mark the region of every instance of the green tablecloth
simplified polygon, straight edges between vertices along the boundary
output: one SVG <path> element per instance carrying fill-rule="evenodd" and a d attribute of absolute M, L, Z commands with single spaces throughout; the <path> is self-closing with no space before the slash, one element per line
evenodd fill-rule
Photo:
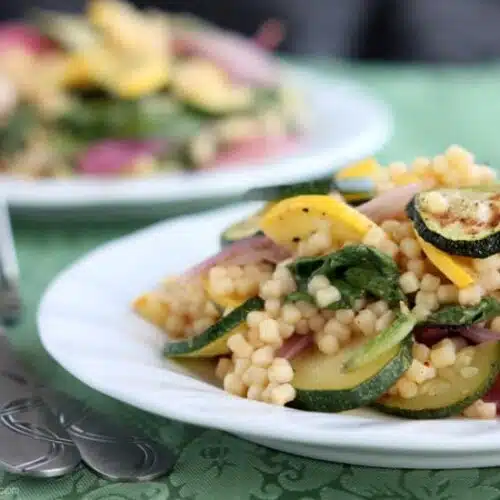
<path fill-rule="evenodd" d="M 480 500 L 500 499 L 500 468 L 438 471 L 407 471 L 357 467 L 311 460 L 269 450 L 217 431 L 192 427 L 152 416 L 95 393 L 75 380 L 52 362 L 44 352 L 37 337 L 35 322 L 36 307 L 43 290 L 57 272 L 94 247 L 140 227 L 144 222 L 57 224 L 14 218 L 14 229 L 22 273 L 22 290 L 25 302 L 25 317 L 22 325 L 10 333 L 13 343 L 27 363 L 50 383 L 67 390 L 126 422 L 139 426 L 152 436 L 164 441 L 177 450 L 179 457 L 176 467 L 169 477 L 146 484 L 112 484 L 83 469 L 69 476 L 48 481 L 22 478 L 0 472 L 0 500 L 15 498 L 24 500 L 75 499 L 195 499 L 199 500 L 276 499 L 298 499 L 353 500 L 357 499 Z M 480 160 L 500 165 L 500 150 L 497 145 L 500 117 L 500 66 L 468 68 L 391 67 L 319 64 L 338 75 L 347 75 L 358 79 L 393 107 L 395 118 L 395 134 L 379 156 L 385 160 L 409 160 L 415 156 L 436 154 L 452 143 L 458 143 L 475 152 Z"/>

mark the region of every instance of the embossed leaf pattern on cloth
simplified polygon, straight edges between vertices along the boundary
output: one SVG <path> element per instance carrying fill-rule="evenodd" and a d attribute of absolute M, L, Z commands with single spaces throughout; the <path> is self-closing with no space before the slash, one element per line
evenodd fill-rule
<path fill-rule="evenodd" d="M 73 379 L 52 361 L 44 351 L 36 334 L 35 315 L 39 299 L 44 289 L 59 271 L 96 246 L 124 235 L 144 225 L 143 221 L 116 221 L 102 225 L 97 223 L 44 224 L 14 219 L 14 230 L 22 274 L 22 291 L 26 315 L 22 324 L 10 334 L 12 342 L 27 363 L 49 383 L 70 392 L 127 423 L 138 425 L 143 431 L 173 447 L 180 458 L 171 476 L 142 484 L 111 483 L 83 469 L 65 477 L 49 480 L 29 479 L 0 472 L 0 500 L 260 500 L 500 500 L 500 468 L 437 471 L 423 470 L 390 470 L 349 466 L 298 457 L 270 450 L 222 433 L 190 426 L 149 415 L 97 394 Z M 372 66 L 368 69 L 352 66 L 347 69 L 356 78 L 370 85 L 373 91 L 392 105 L 396 119 L 395 136 L 378 156 L 381 161 L 398 160 L 408 161 L 417 156 L 441 150 L 454 141 L 477 153 L 479 160 L 500 166 L 500 152 L 496 140 L 491 140 L 500 114 L 499 84 L 500 70 L 491 67 L 437 72 L 419 67 L 399 69 Z M 152 217 L 165 217 L 164 208 Z"/>

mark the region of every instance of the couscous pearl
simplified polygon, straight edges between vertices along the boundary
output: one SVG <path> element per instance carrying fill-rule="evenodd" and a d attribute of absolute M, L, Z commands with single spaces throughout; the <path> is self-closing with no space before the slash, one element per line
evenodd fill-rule
<path fill-rule="evenodd" d="M 244 273 L 241 267 L 239 266 L 234 265 L 230 265 L 226 267 L 226 275 L 233 279 L 241 278 L 242 277 Z"/>
<path fill-rule="evenodd" d="M 226 375 L 232 370 L 233 366 L 231 359 L 223 357 L 218 360 L 216 367 L 215 374 L 218 379 L 223 380 Z"/>
<path fill-rule="evenodd" d="M 245 371 L 251 366 L 251 360 L 248 358 L 237 358 L 237 356 L 234 360 L 234 367 L 233 372 L 239 376 L 242 376 Z"/>
<path fill-rule="evenodd" d="M 424 292 L 436 292 L 438 289 L 440 285 L 440 281 L 441 281 L 439 277 L 426 273 L 422 278 L 420 285 L 420 289 Z"/>
<path fill-rule="evenodd" d="M 357 314 L 354 322 L 359 329 L 364 335 L 369 336 L 373 335 L 375 332 L 375 324 L 376 318 L 375 314 L 371 311 L 366 309 Z"/>
<path fill-rule="evenodd" d="M 449 205 L 445 197 L 438 192 L 432 191 L 427 194 L 425 198 L 425 204 L 428 210 L 433 213 L 438 214 L 443 214 L 449 209 Z"/>
<path fill-rule="evenodd" d="M 480 276 L 480 285 L 485 291 L 490 292 L 500 289 L 500 274 L 497 270 L 492 270 Z"/>
<path fill-rule="evenodd" d="M 418 259 L 421 254 L 421 249 L 419 245 L 415 239 L 406 237 L 400 243 L 400 248 L 403 254 L 410 259 Z"/>
<path fill-rule="evenodd" d="M 278 322 L 274 319 L 268 318 L 261 322 L 259 326 L 260 339 L 264 342 L 268 344 L 274 344 L 280 341 L 281 337 L 280 335 Z"/>
<path fill-rule="evenodd" d="M 418 291 L 415 297 L 415 301 L 416 305 L 420 305 L 427 308 L 428 310 L 433 311 L 439 307 L 439 303 L 436 294 L 432 292 L 428 292 Z"/>
<path fill-rule="evenodd" d="M 281 306 L 281 301 L 278 299 L 273 299 L 267 299 L 265 302 L 265 310 L 268 315 L 274 318 L 275 318 L 280 314 Z"/>
<path fill-rule="evenodd" d="M 241 358 L 249 358 L 252 354 L 254 349 L 247 341 L 244 336 L 240 333 L 235 333 L 228 338 L 227 343 L 228 348 L 237 356 Z"/>
<path fill-rule="evenodd" d="M 416 359 L 414 359 L 410 367 L 406 373 L 406 377 L 410 380 L 418 384 L 420 384 L 427 380 L 434 378 L 436 375 L 436 369 L 432 366 L 427 366 L 423 363 Z"/>
<path fill-rule="evenodd" d="M 279 332 L 282 339 L 287 339 L 293 335 L 295 328 L 295 326 L 289 324 L 282 321 L 279 321 Z"/>
<path fill-rule="evenodd" d="M 276 358 L 268 369 L 267 374 L 268 372 L 269 381 L 274 383 L 283 384 L 291 382 L 293 378 L 294 373 L 291 365 L 287 359 L 281 358 Z"/>
<path fill-rule="evenodd" d="M 445 339 L 439 343 L 431 349 L 430 356 L 430 360 L 435 368 L 441 368 L 451 366 L 455 363 L 456 359 L 456 352 L 454 344 L 448 339 Z"/>
<path fill-rule="evenodd" d="M 394 259 L 395 259 L 399 251 L 399 248 L 397 244 L 392 241 L 388 239 L 384 239 L 386 240 L 381 241 L 377 248 L 381 251 L 385 253 Z"/>
<path fill-rule="evenodd" d="M 324 326 L 326 321 L 322 315 L 318 313 L 318 314 L 308 319 L 308 325 L 311 331 L 316 332 L 322 330 Z"/>
<path fill-rule="evenodd" d="M 500 332 L 500 316 L 497 316 L 491 321 L 490 328 L 491 329 L 496 332 Z"/>
<path fill-rule="evenodd" d="M 300 301 L 296 303 L 296 305 L 301 313 L 302 317 L 307 319 L 313 316 L 317 313 L 317 308 L 311 304 L 307 302 L 303 301 Z"/>
<path fill-rule="evenodd" d="M 250 385 L 254 384 L 263 386 L 267 384 L 269 380 L 268 375 L 268 371 L 266 368 L 254 365 L 251 365 L 242 375 L 242 380 L 246 385 Z"/>
<path fill-rule="evenodd" d="M 336 287 L 330 285 L 329 287 L 318 290 L 315 295 L 315 300 L 317 304 L 321 308 L 325 308 L 334 303 L 339 301 L 341 299 L 341 295 L 339 291 Z"/>
<path fill-rule="evenodd" d="M 405 399 L 410 399 L 414 397 L 418 394 L 418 387 L 416 383 L 407 379 L 403 377 L 399 379 L 397 383 L 396 383 L 398 391 L 401 397 Z"/>
<path fill-rule="evenodd" d="M 380 300 L 378 301 L 373 303 L 368 306 L 368 310 L 369 309 L 378 317 L 382 316 L 383 315 L 387 312 L 389 308 L 387 302 L 383 301 L 384 300 Z"/>
<path fill-rule="evenodd" d="M 295 326 L 295 332 L 300 335 L 304 335 L 310 333 L 309 325 L 307 319 L 301 319 Z"/>
<path fill-rule="evenodd" d="M 458 302 L 458 290 L 456 286 L 451 284 L 445 285 L 440 285 L 437 291 L 437 295 L 438 301 L 442 304 L 452 304 Z"/>
<path fill-rule="evenodd" d="M 363 243 L 369 246 L 378 247 L 381 243 L 381 242 L 387 238 L 386 234 L 381 228 L 377 226 L 372 226 L 363 238 Z"/>
<path fill-rule="evenodd" d="M 331 319 L 325 324 L 324 329 L 325 334 L 330 334 L 335 336 L 341 344 L 345 343 L 350 339 L 351 335 L 351 331 L 348 326 L 341 323 L 336 319 Z"/>
<path fill-rule="evenodd" d="M 318 336 L 316 341 L 318 349 L 324 354 L 331 355 L 335 354 L 339 351 L 340 347 L 339 342 L 336 336 L 329 334 L 323 333 Z"/>
<path fill-rule="evenodd" d="M 394 319 L 395 315 L 393 311 L 387 311 L 387 312 L 377 319 L 375 325 L 375 331 L 380 332 L 385 329 L 389 327 L 392 323 Z"/>
<path fill-rule="evenodd" d="M 333 314 L 335 314 L 335 318 L 341 323 L 345 325 L 350 325 L 353 321 L 355 316 L 354 311 L 353 311 L 349 309 L 339 309 Z"/>
<path fill-rule="evenodd" d="M 406 266 L 407 270 L 413 272 L 419 279 L 422 278 L 425 272 L 425 261 L 422 259 L 409 259 L 407 262 Z"/>
<path fill-rule="evenodd" d="M 356 299 L 354 303 L 354 308 L 353 306 L 354 311 L 360 311 L 365 307 L 367 303 L 366 299 L 362 298 L 358 299 Z"/>
<path fill-rule="evenodd" d="M 251 356 L 251 360 L 253 364 L 259 366 L 268 367 L 272 362 L 274 358 L 274 350 L 272 346 L 265 346 L 255 350 Z"/>
<path fill-rule="evenodd" d="M 283 406 L 290 402 L 295 398 L 296 394 L 295 390 L 291 384 L 283 384 L 278 386 L 271 389 L 270 394 L 270 401 L 274 404 L 278 405 Z"/>
<path fill-rule="evenodd" d="M 413 293 L 419 290 L 420 284 L 419 280 L 415 273 L 411 271 L 407 271 L 407 272 L 401 275 L 399 279 L 399 284 L 404 293 L 407 294 Z"/>
<path fill-rule="evenodd" d="M 261 322 L 269 317 L 265 312 L 259 311 L 252 311 L 247 314 L 246 320 L 247 324 L 250 328 L 258 328 Z"/>
<path fill-rule="evenodd" d="M 330 282 L 328 278 L 326 276 L 322 275 L 316 275 L 318 276 L 314 276 L 308 284 L 308 293 L 311 295 L 315 295 L 317 291 L 321 290 L 322 289 L 327 288 L 330 286 Z"/>
<path fill-rule="evenodd" d="M 431 313 L 431 312 L 428 308 L 423 305 L 416 305 L 412 310 L 412 312 L 419 321 L 421 321 L 426 320 Z"/>
<path fill-rule="evenodd" d="M 225 278 L 227 276 L 227 272 L 225 267 L 215 266 L 209 270 L 209 280 L 212 281 L 217 281 L 217 280 Z"/>
<path fill-rule="evenodd" d="M 469 367 L 464 367 L 460 369 L 460 374 L 463 378 L 467 379 L 475 377 L 479 372 L 479 368 L 472 366 L 467 366 Z"/>
<path fill-rule="evenodd" d="M 412 348 L 412 353 L 413 357 L 422 363 L 424 363 L 428 361 L 430 354 L 430 348 L 424 344 L 418 343 L 419 342 L 414 342 Z"/>
<path fill-rule="evenodd" d="M 250 328 L 247 333 L 247 340 L 251 346 L 255 349 L 255 348 L 259 348 L 265 345 L 265 344 L 260 338 L 260 333 L 258 328 Z"/>
<path fill-rule="evenodd" d="M 478 304 L 481 300 L 482 296 L 482 289 L 477 285 L 473 285 L 459 290 L 458 295 L 458 300 L 461 305 L 474 305 Z"/>
<path fill-rule="evenodd" d="M 269 280 L 260 285 L 260 296 L 264 299 L 279 298 L 281 294 L 281 283 L 276 280 Z"/>
<path fill-rule="evenodd" d="M 284 304 L 281 310 L 281 317 L 283 321 L 289 324 L 294 325 L 303 317 L 298 307 L 293 304 Z"/>
<path fill-rule="evenodd" d="M 225 391 L 238 396 L 243 396 L 246 392 L 246 387 L 239 376 L 233 373 L 228 373 L 224 378 L 223 385 Z"/>
<path fill-rule="evenodd" d="M 478 400 L 470 406 L 464 410 L 463 415 L 469 418 L 492 419 L 496 418 L 497 408 L 496 403 L 492 402 L 487 403 L 481 400 Z"/>
<path fill-rule="evenodd" d="M 263 388 L 261 385 L 255 384 L 249 387 L 247 391 L 247 399 L 252 400 L 258 401 L 261 400 L 262 396 Z"/>

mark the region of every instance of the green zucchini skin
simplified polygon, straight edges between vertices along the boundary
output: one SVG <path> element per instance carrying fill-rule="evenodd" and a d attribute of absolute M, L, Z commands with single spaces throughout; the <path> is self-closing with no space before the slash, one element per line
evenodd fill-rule
<path fill-rule="evenodd" d="M 427 242 L 449 254 L 453 255 L 483 259 L 500 252 L 500 232 L 494 233 L 479 240 L 450 240 L 437 232 L 432 230 L 427 226 L 418 209 L 418 194 L 411 199 L 406 208 L 406 212 L 408 216 L 413 223 L 416 231 Z"/>
<path fill-rule="evenodd" d="M 247 300 L 241 305 L 222 318 L 216 323 L 201 334 L 182 341 L 170 342 L 165 345 L 163 353 L 167 357 L 180 357 L 190 355 L 194 357 L 196 352 L 216 341 L 225 335 L 245 321 L 247 315 L 250 311 L 263 309 L 264 305 L 264 301 L 258 297 L 254 297 Z"/>
<path fill-rule="evenodd" d="M 252 216 L 247 219 L 234 223 L 223 231 L 220 236 L 220 246 L 224 247 L 236 242 L 250 238 L 263 235 L 263 233 L 258 226 L 258 216 Z M 250 222 L 252 219 L 257 219 L 254 230 L 250 228 L 247 229 L 240 233 L 240 228 L 245 224 Z"/>
<path fill-rule="evenodd" d="M 387 391 L 402 375 L 409 367 L 412 361 L 412 348 L 413 340 L 411 335 L 401 342 L 399 351 L 376 375 L 357 386 L 349 389 L 339 390 L 306 390 L 296 389 L 296 399 L 289 405 L 295 408 L 309 411 L 324 412 L 341 412 L 369 405 Z"/>
<path fill-rule="evenodd" d="M 408 419 L 440 419 L 458 415 L 466 408 L 486 394 L 494 384 L 500 372 L 500 342 L 496 342 L 496 346 L 497 355 L 491 364 L 488 377 L 485 378 L 477 389 L 470 395 L 453 404 L 440 408 L 408 409 L 389 404 L 383 401 L 376 401 L 371 406 L 384 413 Z M 387 398 L 390 402 L 391 397 Z"/>
<path fill-rule="evenodd" d="M 301 182 L 286 184 L 280 184 L 250 189 L 243 195 L 243 199 L 247 201 L 276 201 L 300 195 L 318 195 L 327 194 L 336 187 L 331 176 L 327 177 L 318 179 L 311 181 Z"/>

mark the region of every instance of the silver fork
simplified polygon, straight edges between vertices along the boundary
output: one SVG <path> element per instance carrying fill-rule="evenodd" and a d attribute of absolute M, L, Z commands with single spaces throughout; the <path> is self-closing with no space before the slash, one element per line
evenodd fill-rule
<path fill-rule="evenodd" d="M 70 472 L 82 461 L 90 468 L 108 479 L 124 481 L 148 481 L 165 474 L 171 470 L 175 462 L 174 454 L 165 446 L 140 434 L 137 430 L 124 428 L 80 401 L 60 392 L 36 383 L 16 358 L 5 335 L 0 333 L 0 425 L 0 465 L 12 472 L 43 476 L 55 476 Z M 7 204 L 0 201 L 0 320 L 7 325 L 13 325 L 19 320 L 21 308 L 19 288 L 19 271 Z"/>

